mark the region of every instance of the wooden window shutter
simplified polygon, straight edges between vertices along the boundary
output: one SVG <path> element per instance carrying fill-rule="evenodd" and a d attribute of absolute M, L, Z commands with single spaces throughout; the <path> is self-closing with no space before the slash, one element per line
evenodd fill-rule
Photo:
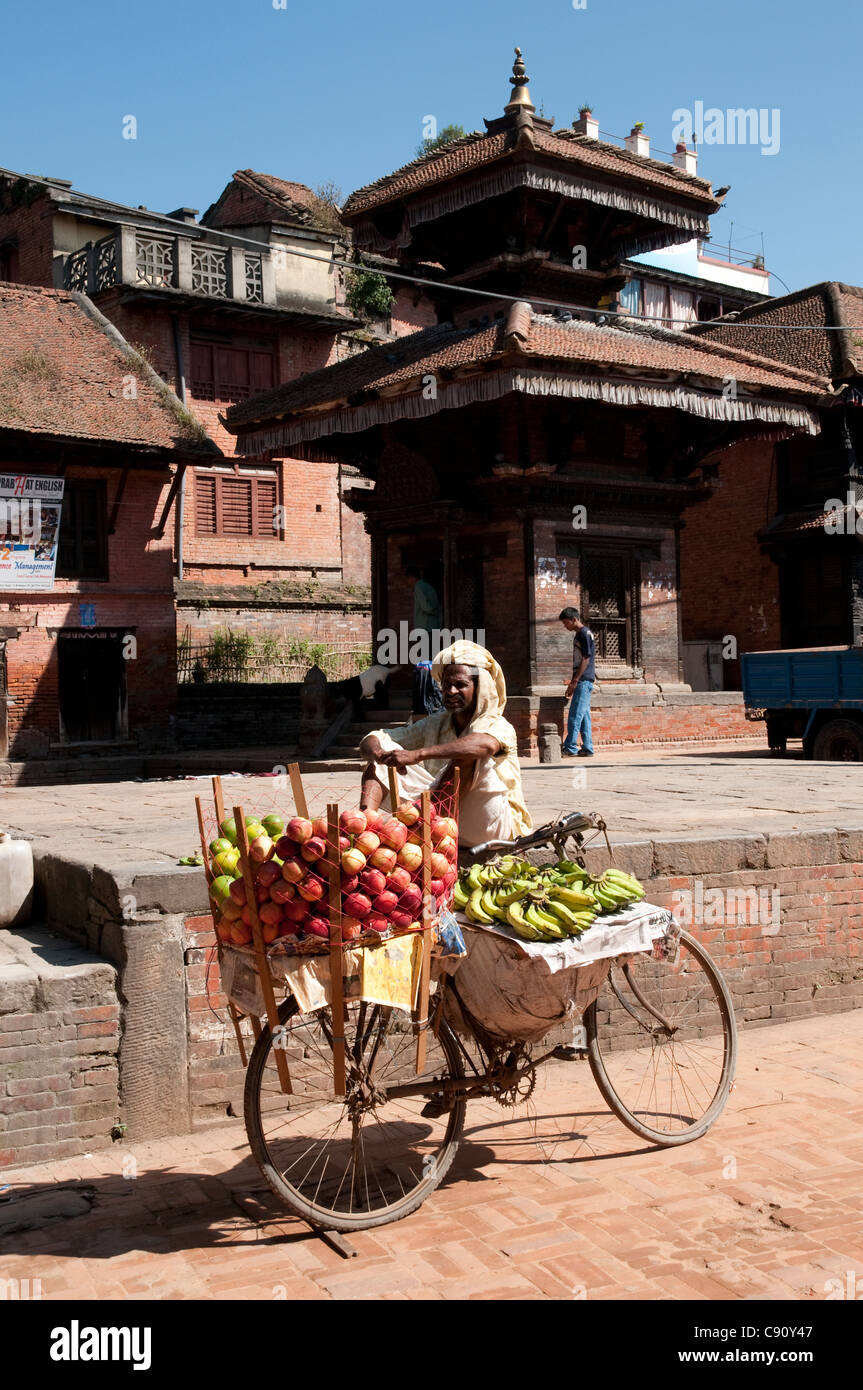
<path fill-rule="evenodd" d="M 221 533 L 227 536 L 248 536 L 253 534 L 252 490 L 252 481 L 247 479 L 220 478 L 221 504 Z"/>
<path fill-rule="evenodd" d="M 216 499 L 216 478 L 195 474 L 195 508 L 196 530 L 198 534 L 216 534 L 217 526 Z"/>
<path fill-rule="evenodd" d="M 256 483 L 256 534 L 262 537 L 278 535 L 278 529 L 275 524 L 275 510 L 277 502 L 277 491 L 276 480 L 263 480 L 259 479 Z"/>

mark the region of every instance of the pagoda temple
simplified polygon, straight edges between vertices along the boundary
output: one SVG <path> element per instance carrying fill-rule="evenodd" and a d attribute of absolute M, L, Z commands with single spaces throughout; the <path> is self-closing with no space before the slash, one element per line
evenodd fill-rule
<path fill-rule="evenodd" d="M 722 343 L 629 318 L 616 310 L 627 257 L 704 236 L 720 202 L 683 146 L 669 163 L 651 157 L 646 137 L 636 129 L 624 149 L 598 139 L 598 124 L 588 110 L 567 130 L 536 114 L 521 53 L 516 49 L 510 101 L 484 129 L 444 145 L 349 196 L 342 215 L 366 264 L 414 275 L 426 282 L 416 293 L 432 304 L 438 323 L 241 402 L 225 416 L 243 454 L 343 460 L 375 483 L 348 495 L 371 533 L 374 631 L 394 628 L 412 617 L 410 571 L 420 567 L 442 596 L 446 628 L 480 630 L 506 672 L 512 718 L 525 753 L 534 752 L 540 723 L 560 720 L 572 640 L 557 619 L 561 606 L 577 604 L 595 634 L 600 685 L 643 704 L 644 687 L 683 691 L 680 630 L 679 533 L 687 507 L 712 494 L 725 451 L 819 429 L 817 407 L 832 388 L 826 377 Z"/>

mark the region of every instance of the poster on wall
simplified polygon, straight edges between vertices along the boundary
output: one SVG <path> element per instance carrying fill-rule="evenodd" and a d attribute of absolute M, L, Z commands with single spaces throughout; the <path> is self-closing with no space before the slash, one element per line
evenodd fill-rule
<path fill-rule="evenodd" d="M 43 591 L 53 589 L 64 491 L 64 478 L 6 474 L 0 472 L 0 591 Z"/>

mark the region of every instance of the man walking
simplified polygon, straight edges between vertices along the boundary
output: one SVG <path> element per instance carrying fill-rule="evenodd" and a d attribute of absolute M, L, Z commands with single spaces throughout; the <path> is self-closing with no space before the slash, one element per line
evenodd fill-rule
<path fill-rule="evenodd" d="M 592 632 L 581 619 L 579 610 L 573 607 L 566 607 L 561 611 L 559 618 L 566 630 L 573 633 L 573 674 L 565 693 L 567 699 L 571 699 L 568 717 L 567 731 L 562 750 L 564 756 L 590 757 L 594 755 L 591 730 L 590 703 L 595 676 L 595 642 Z M 581 732 L 582 744 L 580 750 L 576 742 Z"/>

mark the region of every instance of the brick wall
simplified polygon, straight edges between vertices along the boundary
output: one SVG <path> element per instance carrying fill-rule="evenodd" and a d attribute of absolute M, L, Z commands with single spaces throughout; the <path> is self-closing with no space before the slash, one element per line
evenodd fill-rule
<path fill-rule="evenodd" d="M 259 636 L 269 634 L 285 637 L 307 639 L 326 644 L 354 644 L 359 647 L 371 643 L 371 624 L 368 606 L 358 606 L 356 611 L 348 611 L 334 600 L 332 607 L 322 605 L 305 609 L 290 607 L 254 608 L 214 606 L 206 609 L 180 606 L 177 613 L 178 628 L 181 634 L 189 627 L 192 644 L 206 642 L 215 630 L 229 628 Z"/>
<path fill-rule="evenodd" d="M 31 202 L 25 201 L 25 191 L 16 186 L 17 181 L 11 180 L 0 187 L 0 243 L 9 240 L 18 244 L 18 283 L 53 287 L 53 218 L 51 214 L 51 205 L 46 197 L 40 196 Z"/>
<path fill-rule="evenodd" d="M 863 1006 L 863 829 L 802 834 L 788 833 L 709 840 L 685 839 L 617 845 L 617 863 L 643 880 L 649 901 L 671 908 L 675 891 L 694 892 L 698 881 L 706 894 L 712 889 L 779 889 L 780 918 L 776 935 L 764 934 L 764 923 L 727 921 L 720 925 L 695 924 L 686 928 L 704 943 L 721 970 L 731 991 L 739 1026 L 755 1026 Z M 187 917 L 186 983 L 188 994 L 189 1053 L 195 1119 L 224 1114 L 228 1106 L 240 1114 L 243 1074 L 219 979 L 211 918 Z M 598 872 L 608 861 L 604 849 L 588 851 L 588 868 Z M 561 1031 L 559 1041 L 568 1040 L 572 1026 Z"/>
<path fill-rule="evenodd" d="M 720 487 L 707 499 L 691 506 L 685 513 L 680 545 L 683 640 L 721 640 L 730 635 L 736 638 L 739 652 L 781 647 L 778 566 L 760 551 L 757 534 L 777 508 L 773 445 L 766 441 L 754 441 L 726 450 L 720 457 Z M 739 660 L 723 660 L 725 689 L 741 689 Z"/>
<path fill-rule="evenodd" d="M 56 579 L 52 593 L 4 593 L 0 608 L 0 626 L 6 613 L 14 622 L 27 620 L 31 625 L 6 644 L 7 678 L 14 703 L 9 710 L 10 757 L 43 756 L 59 738 L 57 629 L 82 629 L 80 605 L 87 602 L 95 607 L 96 627 L 133 629 L 137 643 L 137 655 L 125 663 L 129 734 L 145 743 L 165 740 L 176 697 L 176 626 L 172 593 L 172 556 L 170 535 L 157 539 L 152 530 L 169 485 L 165 472 L 130 471 L 118 514 L 115 533 L 108 537 L 108 579 L 104 581 Z M 67 478 L 104 479 L 109 516 L 120 485 L 120 470 L 68 468 Z M 29 471 L 26 465 L 3 464 L 19 471 Z"/>

